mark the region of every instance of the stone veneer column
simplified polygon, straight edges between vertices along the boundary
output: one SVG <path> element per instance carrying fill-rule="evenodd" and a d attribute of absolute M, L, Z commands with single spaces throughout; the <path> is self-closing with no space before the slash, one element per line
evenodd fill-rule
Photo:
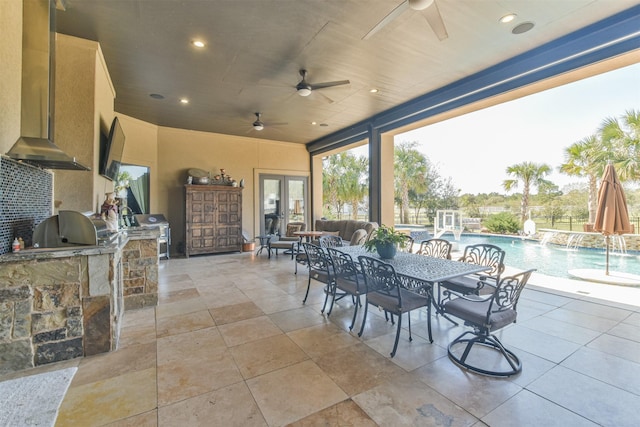
<path fill-rule="evenodd" d="M 131 236 L 123 251 L 123 259 L 122 265 L 123 271 L 124 305 L 125 310 L 135 309 L 157 305 L 158 297 L 158 278 L 159 256 L 158 236 L 159 232 L 155 230 L 149 230 L 144 233 L 151 233 L 150 237 L 142 235 L 138 240 L 135 236 Z"/>
<path fill-rule="evenodd" d="M 88 255 L 72 254 L 74 249 L 54 253 L 39 252 L 3 256 L 0 265 L 0 374 L 21 370 L 44 364 L 116 350 L 123 307 L 122 299 L 121 250 Z"/>
<path fill-rule="evenodd" d="M 0 373 L 29 368 L 35 366 L 76 357 L 83 355 L 82 284 L 82 268 L 81 257 L 0 264 L 0 281 L 3 285 L 0 290 Z"/>

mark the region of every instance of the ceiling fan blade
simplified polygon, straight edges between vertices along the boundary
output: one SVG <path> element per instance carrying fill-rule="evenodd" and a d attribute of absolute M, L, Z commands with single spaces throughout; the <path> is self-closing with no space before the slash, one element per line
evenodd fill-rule
<path fill-rule="evenodd" d="M 314 90 L 337 86 L 350 84 L 350 80 L 341 80 L 343 81 L 338 81 L 328 82 L 313 84 L 310 85 L 312 90 Z"/>
<path fill-rule="evenodd" d="M 362 40 L 367 40 L 400 15 L 409 8 L 409 1 L 405 0 L 387 15 L 362 38 Z"/>
<path fill-rule="evenodd" d="M 444 23 L 436 2 L 434 1 L 430 6 L 423 11 L 423 15 L 440 41 L 444 40 L 448 38 L 448 34 Z"/>
<path fill-rule="evenodd" d="M 266 127 L 277 126 L 282 126 L 290 124 L 287 122 L 266 122 L 265 125 Z"/>
<path fill-rule="evenodd" d="M 326 102 L 330 104 L 334 103 L 334 100 L 323 93 L 321 92 L 315 92 L 311 95 L 314 96 L 323 98 Z"/>

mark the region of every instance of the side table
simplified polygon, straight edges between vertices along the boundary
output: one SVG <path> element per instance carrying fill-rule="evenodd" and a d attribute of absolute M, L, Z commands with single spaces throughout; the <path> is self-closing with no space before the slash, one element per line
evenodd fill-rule
<path fill-rule="evenodd" d="M 256 255 L 260 255 L 264 248 L 265 249 L 267 250 L 269 256 L 271 255 L 270 251 L 269 242 L 270 244 L 271 235 L 265 235 L 263 236 L 258 236 L 255 238 L 259 239 L 259 243 L 260 245 L 256 253 Z"/>

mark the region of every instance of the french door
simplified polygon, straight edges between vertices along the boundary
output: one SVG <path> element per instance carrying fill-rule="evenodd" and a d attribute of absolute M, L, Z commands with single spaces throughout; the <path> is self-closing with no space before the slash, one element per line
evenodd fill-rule
<path fill-rule="evenodd" d="M 307 222 L 308 214 L 307 210 L 308 190 L 308 177 L 264 174 L 259 174 L 260 192 L 260 216 L 263 220 L 260 221 L 260 231 L 261 235 L 272 234 L 285 234 L 286 230 L 286 225 L 291 222 Z M 307 228 L 310 228 L 307 223 Z"/>

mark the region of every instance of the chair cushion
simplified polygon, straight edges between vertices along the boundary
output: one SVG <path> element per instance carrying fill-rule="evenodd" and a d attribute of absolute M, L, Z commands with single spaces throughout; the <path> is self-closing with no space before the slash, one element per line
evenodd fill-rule
<path fill-rule="evenodd" d="M 470 275 L 472 276 L 464 276 L 442 282 L 441 283 L 442 286 L 455 292 L 462 294 L 483 294 L 482 290 L 483 286 L 479 287 L 480 278 L 477 276 Z M 490 287 L 489 286 L 488 293 L 492 293 L 495 289 Z M 492 278 L 488 278 L 488 280 L 495 280 Z"/>
<path fill-rule="evenodd" d="M 358 274 L 358 284 L 356 281 L 346 277 L 337 277 L 336 282 L 337 288 L 343 291 L 352 295 L 361 295 L 366 293 L 366 287 L 364 284 L 364 277 L 360 274 Z"/>
<path fill-rule="evenodd" d="M 279 241 L 271 242 L 269 243 L 269 247 L 273 249 L 288 249 L 286 250 L 292 249 L 296 242 L 297 241 L 287 241 L 277 240 Z"/>
<path fill-rule="evenodd" d="M 340 236 L 340 231 L 322 231 L 322 236 L 332 235 L 335 236 Z"/>
<path fill-rule="evenodd" d="M 395 314 L 399 313 L 398 302 L 397 297 L 391 296 L 374 291 L 367 293 L 367 302 L 383 309 L 391 312 Z"/>
<path fill-rule="evenodd" d="M 325 283 L 329 282 L 329 274 L 328 272 L 324 270 L 319 270 L 313 269 L 309 272 L 311 279 L 312 279 Z"/>
<path fill-rule="evenodd" d="M 445 312 L 461 319 L 465 321 L 481 327 L 487 326 L 485 324 L 490 302 L 490 299 L 484 300 L 471 301 L 461 298 L 457 298 L 447 302 L 442 306 Z M 517 312 L 511 308 L 507 310 L 493 313 L 489 316 L 489 330 L 497 330 L 514 322 L 517 316 Z"/>
<path fill-rule="evenodd" d="M 401 288 L 402 302 L 402 307 L 398 307 L 398 298 L 395 296 L 390 296 L 376 291 L 367 293 L 367 302 L 374 305 L 396 314 L 400 313 L 404 313 L 418 308 L 427 306 L 428 302 L 428 298 L 407 290 Z"/>
<path fill-rule="evenodd" d="M 297 238 L 298 237 L 293 234 L 296 232 L 297 232 L 301 231 L 302 227 L 302 225 L 300 224 L 288 224 L 287 227 L 286 232 L 286 236 L 289 237 L 295 237 Z"/>
<path fill-rule="evenodd" d="M 425 295 L 420 295 L 415 292 L 410 291 L 405 289 L 401 289 L 402 301 L 402 311 L 407 312 L 418 308 L 427 306 L 429 302 L 429 298 Z"/>

